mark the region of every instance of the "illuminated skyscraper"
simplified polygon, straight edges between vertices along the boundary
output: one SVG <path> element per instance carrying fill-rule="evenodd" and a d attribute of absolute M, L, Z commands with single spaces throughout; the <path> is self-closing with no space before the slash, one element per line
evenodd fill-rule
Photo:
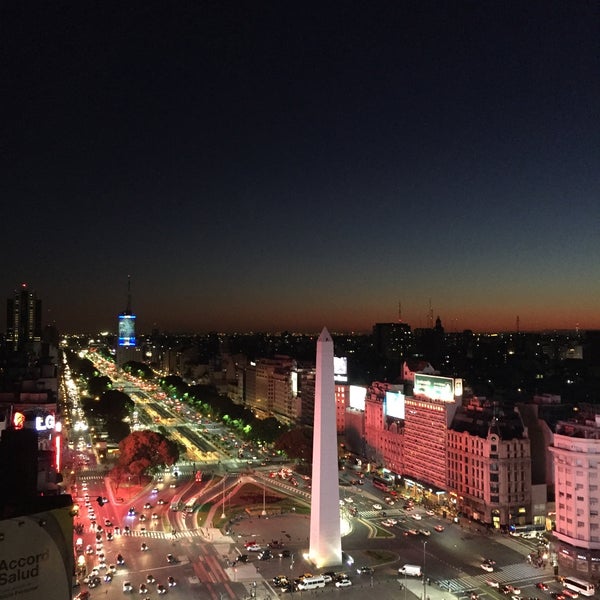
<path fill-rule="evenodd" d="M 132 313 L 131 304 L 131 280 L 129 276 L 128 283 L 127 306 L 125 311 L 119 314 L 118 319 L 118 338 L 116 350 L 116 361 L 118 366 L 122 367 L 124 363 L 134 360 L 139 359 L 139 349 L 137 345 L 135 328 L 136 316 Z"/>
<path fill-rule="evenodd" d="M 41 316 L 41 301 L 36 296 L 35 292 L 29 290 L 26 283 L 23 283 L 19 289 L 15 291 L 13 297 L 7 300 L 7 326 L 6 337 L 9 348 L 16 350 L 24 348 L 28 344 L 35 342 L 40 342 L 42 333 Z"/>
<path fill-rule="evenodd" d="M 318 568 L 342 564 L 338 470 L 335 390 L 334 377 L 334 357 L 333 340 L 325 327 L 317 340 L 314 423 L 310 536 L 309 558 Z"/>
<path fill-rule="evenodd" d="M 127 307 L 125 311 L 119 315 L 118 322 L 118 347 L 136 347 L 135 326 L 135 322 L 136 316 L 132 313 L 131 306 L 131 281 L 128 277 L 128 286 Z"/>

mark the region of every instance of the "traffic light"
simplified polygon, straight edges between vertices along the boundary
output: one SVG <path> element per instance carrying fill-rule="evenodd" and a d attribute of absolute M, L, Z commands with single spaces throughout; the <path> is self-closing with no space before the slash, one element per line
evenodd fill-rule
<path fill-rule="evenodd" d="M 98 496 L 96 500 L 97 500 L 98 505 L 101 507 L 104 505 L 104 501 L 102 497 L 103 496 Z"/>

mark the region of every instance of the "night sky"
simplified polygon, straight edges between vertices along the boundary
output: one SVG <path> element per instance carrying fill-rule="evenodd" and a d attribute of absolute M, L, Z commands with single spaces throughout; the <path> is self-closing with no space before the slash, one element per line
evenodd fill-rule
<path fill-rule="evenodd" d="M 600 328 L 600 1 L 437 1 L 354 2 L 100 1 L 74 0 L 70 2 L 5 2 L 0 8 L 0 54 L 3 114 L 1 195 L 3 200 L 1 289 L 6 298 L 24 281 L 44 300 L 44 323 L 55 323 L 61 332 L 116 330 L 116 315 L 126 308 L 128 275 L 139 331 L 321 331 L 369 331 L 375 322 L 403 320 L 415 327 L 429 326 L 429 307 L 448 331 L 515 330 L 518 315 L 521 330 Z"/>

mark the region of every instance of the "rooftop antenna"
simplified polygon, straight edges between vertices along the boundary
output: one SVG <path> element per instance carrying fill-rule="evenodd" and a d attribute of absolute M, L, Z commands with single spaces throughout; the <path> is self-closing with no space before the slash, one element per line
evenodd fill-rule
<path fill-rule="evenodd" d="M 428 322 L 428 326 L 429 328 L 433 328 L 433 311 L 432 307 L 431 298 L 429 300 L 429 307 Z"/>
<path fill-rule="evenodd" d="M 131 303 L 131 277 L 132 276 L 128 275 L 128 285 L 127 300 L 127 304 L 125 314 L 130 315 L 132 314 Z"/>

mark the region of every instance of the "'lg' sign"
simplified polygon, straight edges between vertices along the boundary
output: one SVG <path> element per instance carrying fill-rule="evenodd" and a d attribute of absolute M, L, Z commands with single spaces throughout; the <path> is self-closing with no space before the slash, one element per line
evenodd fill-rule
<path fill-rule="evenodd" d="M 55 419 L 54 415 L 48 415 L 44 417 L 38 416 L 36 417 L 35 422 L 36 430 L 40 431 L 51 430 L 55 429 Z"/>

